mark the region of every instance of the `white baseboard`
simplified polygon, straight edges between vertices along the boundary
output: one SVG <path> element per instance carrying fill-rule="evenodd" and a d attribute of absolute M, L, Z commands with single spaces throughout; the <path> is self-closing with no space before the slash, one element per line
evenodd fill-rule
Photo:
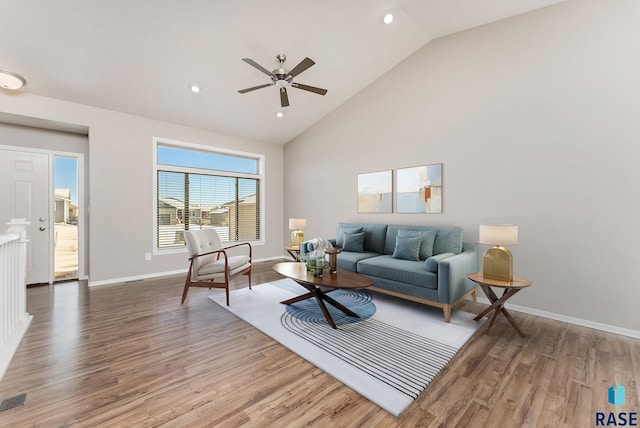
<path fill-rule="evenodd" d="M 640 339 L 640 331 L 633 330 L 582 319 L 535 309 L 517 305 L 507 304 L 505 305 L 508 309 L 533 315 L 581 326 L 616 334 Z M 491 304 L 488 299 L 478 296 L 477 301 L 489 305 Z"/>
<path fill-rule="evenodd" d="M 89 287 L 96 286 L 109 285 L 121 283 L 133 282 L 137 282 L 142 281 L 148 279 L 185 274 L 187 269 L 186 268 L 179 270 L 169 271 L 147 274 L 140 275 L 127 277 L 114 278 L 105 280 L 97 281 L 93 281 L 89 280 L 88 285 Z"/>
<path fill-rule="evenodd" d="M 187 268 L 178 270 L 168 271 L 125 277 L 115 278 L 98 281 L 91 281 L 90 278 L 87 285 L 91 287 L 95 286 L 110 285 L 122 283 L 137 282 L 149 279 L 179 275 L 186 275 Z M 268 261 L 277 260 L 285 258 L 284 256 L 277 256 L 273 257 L 263 258 L 253 260 L 254 263 Z"/>
<path fill-rule="evenodd" d="M 0 381 L 3 378 L 19 345 L 33 318 L 32 315 L 27 314 L 24 320 L 20 320 L 13 330 L 8 341 L 4 344 L 0 350 Z"/>

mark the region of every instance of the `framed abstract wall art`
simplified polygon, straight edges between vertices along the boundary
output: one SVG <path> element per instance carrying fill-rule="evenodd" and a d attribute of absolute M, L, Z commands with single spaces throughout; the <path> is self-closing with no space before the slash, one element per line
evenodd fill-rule
<path fill-rule="evenodd" d="M 358 213 L 392 213 L 393 200 L 392 195 L 393 188 L 392 181 L 392 170 L 358 174 L 358 191 L 357 195 Z"/>
<path fill-rule="evenodd" d="M 399 213 L 442 213 L 442 163 L 430 165 L 398 169 L 396 176 L 396 211 Z"/>

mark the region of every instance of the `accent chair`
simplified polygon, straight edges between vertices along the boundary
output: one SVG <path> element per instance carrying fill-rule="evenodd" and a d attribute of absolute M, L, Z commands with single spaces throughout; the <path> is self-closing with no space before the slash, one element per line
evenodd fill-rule
<path fill-rule="evenodd" d="M 181 302 L 183 305 L 190 287 L 224 288 L 226 292 L 226 303 L 229 307 L 229 281 L 239 275 L 248 275 L 249 286 L 251 290 L 251 274 L 252 248 L 250 243 L 240 243 L 223 247 L 215 229 L 185 230 L 185 237 L 190 263 Z M 240 255 L 230 256 L 226 251 L 238 247 L 247 247 L 248 255 Z"/>

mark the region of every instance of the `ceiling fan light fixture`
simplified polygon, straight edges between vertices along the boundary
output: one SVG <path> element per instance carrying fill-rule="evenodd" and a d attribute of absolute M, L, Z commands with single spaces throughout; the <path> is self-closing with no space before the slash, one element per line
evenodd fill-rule
<path fill-rule="evenodd" d="M 26 81 L 23 77 L 16 73 L 0 68 L 0 87 L 11 90 L 17 90 L 26 85 Z"/>
<path fill-rule="evenodd" d="M 280 97 L 280 103 L 282 108 L 290 106 L 287 90 L 287 88 L 293 88 L 314 93 L 320 95 L 325 95 L 328 91 L 325 89 L 299 83 L 292 80 L 316 63 L 310 58 L 306 57 L 291 70 L 285 69 L 286 56 L 283 54 L 279 54 L 275 57 L 279 64 L 279 68 L 272 71 L 268 70 L 250 58 L 242 58 L 243 61 L 270 77 L 270 83 L 260 85 L 239 90 L 238 93 L 243 94 L 267 87 L 274 86 L 278 89 Z"/>
<path fill-rule="evenodd" d="M 201 89 L 199 85 L 195 84 L 191 84 L 189 87 L 190 90 L 194 93 L 199 93 Z"/>
<path fill-rule="evenodd" d="M 284 115 L 285 114 L 281 111 L 279 111 L 275 113 L 276 117 L 278 118 L 282 118 Z"/>
<path fill-rule="evenodd" d="M 381 15 L 380 20 L 382 23 L 387 25 L 392 23 L 393 22 L 395 18 L 395 13 L 391 10 L 387 10 L 389 11 L 386 11 Z"/>

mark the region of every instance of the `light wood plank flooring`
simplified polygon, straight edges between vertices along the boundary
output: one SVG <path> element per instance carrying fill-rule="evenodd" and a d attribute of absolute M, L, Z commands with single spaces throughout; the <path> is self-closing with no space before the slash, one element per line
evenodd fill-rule
<path fill-rule="evenodd" d="M 180 427 L 218 426 L 231 427 L 439 427 L 519 427 L 526 426 L 579 427 L 595 426 L 594 412 L 615 409 L 606 403 L 606 389 L 617 381 L 626 387 L 626 402 L 620 411 L 639 411 L 640 341 L 512 311 L 526 338 L 520 338 L 501 316 L 490 337 L 481 328 L 403 416 L 395 418 L 205 297 L 224 290 L 191 289 L 184 305 L 180 304 L 183 277 L 173 277 L 132 283 L 88 288 L 86 284 L 74 282 L 28 289 L 28 311 L 35 317 L 0 386 L 0 400 L 27 392 L 26 405 L 0 413 L 0 426 L 23 427 L 138 427 L 157 426 Z M 270 261 L 254 265 L 254 285 L 279 278 Z M 478 314 L 486 305 L 469 302 L 462 309 Z M 246 277 L 235 279 L 235 288 L 246 287 Z"/>

